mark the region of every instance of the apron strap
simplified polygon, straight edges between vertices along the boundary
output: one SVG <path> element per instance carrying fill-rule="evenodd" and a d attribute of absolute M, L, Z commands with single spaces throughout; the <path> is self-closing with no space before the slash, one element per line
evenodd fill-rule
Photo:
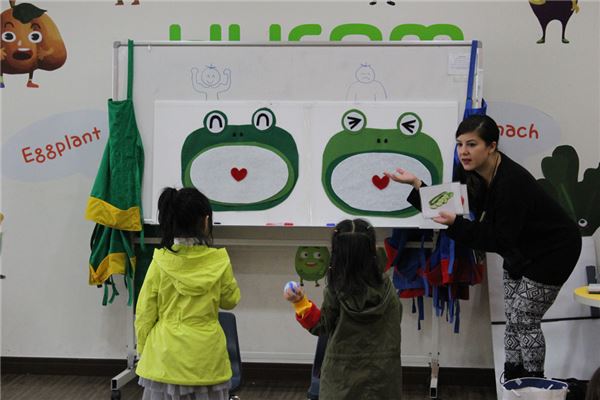
<path fill-rule="evenodd" d="M 132 99 L 133 85 L 133 81 L 134 59 L 134 44 L 133 40 L 128 40 L 128 70 L 127 93 L 127 99 L 130 100 Z"/>

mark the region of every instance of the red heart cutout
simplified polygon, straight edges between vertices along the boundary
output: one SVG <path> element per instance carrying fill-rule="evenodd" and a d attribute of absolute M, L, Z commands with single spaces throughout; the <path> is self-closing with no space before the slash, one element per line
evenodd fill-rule
<path fill-rule="evenodd" d="M 248 169 L 244 168 L 239 169 L 235 167 L 230 171 L 233 178 L 238 182 L 244 179 L 247 175 L 247 170 Z"/>
<path fill-rule="evenodd" d="M 385 175 L 383 176 L 385 177 L 381 178 L 377 175 L 373 175 L 372 180 L 373 184 L 380 190 L 381 190 L 385 189 L 388 185 L 390 181 L 389 177 Z"/>

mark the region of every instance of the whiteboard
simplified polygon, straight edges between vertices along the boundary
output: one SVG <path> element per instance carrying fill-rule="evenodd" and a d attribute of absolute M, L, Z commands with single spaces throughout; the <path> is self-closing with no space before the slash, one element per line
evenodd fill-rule
<path fill-rule="evenodd" d="M 428 42 L 330 43 L 136 42 L 134 52 L 134 106 L 146 156 L 142 196 L 145 222 L 156 223 L 156 196 L 165 185 L 182 187 L 181 161 L 182 139 L 195 130 L 203 128 L 203 118 L 212 110 L 225 110 L 232 125 L 249 126 L 254 111 L 266 107 L 276 111 L 278 122 L 285 122 L 297 146 L 299 162 L 297 181 L 284 200 L 265 209 L 221 210 L 215 212 L 215 220 L 225 225 L 259 225 L 292 223 L 296 226 L 326 226 L 343 218 L 364 216 L 378 226 L 424 226 L 428 224 L 417 214 L 399 213 L 403 205 L 379 214 L 361 211 L 384 210 L 386 201 L 372 197 L 377 204 L 370 206 L 366 195 L 350 201 L 343 198 L 352 187 L 327 190 L 330 182 L 344 182 L 344 174 L 332 171 L 329 184 L 323 178 L 323 153 L 330 138 L 344 130 L 341 121 L 345 112 L 355 109 L 365 116 L 369 131 L 398 129 L 398 118 L 404 113 L 415 113 L 423 121 L 423 131 L 434 138 L 443 159 L 442 181 L 450 181 L 455 129 L 464 109 L 471 42 L 432 41 Z M 113 98 L 122 99 L 126 89 L 127 44 L 115 43 Z M 379 195 L 384 185 L 382 172 L 366 171 L 372 179 L 367 189 Z M 475 105 L 481 101 L 482 72 L 478 55 L 473 93 Z M 392 182 L 384 190 L 394 191 L 403 202 L 410 188 Z M 233 165 L 222 173 L 240 179 L 247 169 Z M 357 162 L 369 165 L 369 154 L 347 161 L 347 165 Z M 260 148 L 249 148 L 253 153 L 262 154 Z M 212 204 L 238 204 L 220 201 Z M 423 181 L 432 179 L 425 173 Z"/>

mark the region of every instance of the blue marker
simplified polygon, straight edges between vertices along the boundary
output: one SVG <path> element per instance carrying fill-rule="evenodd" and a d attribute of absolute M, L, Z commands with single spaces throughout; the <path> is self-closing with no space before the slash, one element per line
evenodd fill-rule
<path fill-rule="evenodd" d="M 326 226 L 329 227 L 335 227 L 336 224 L 334 223 L 327 223 Z"/>

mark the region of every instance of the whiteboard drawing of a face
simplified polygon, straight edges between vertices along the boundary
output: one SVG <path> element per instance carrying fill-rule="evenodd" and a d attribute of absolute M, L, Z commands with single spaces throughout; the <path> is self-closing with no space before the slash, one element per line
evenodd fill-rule
<path fill-rule="evenodd" d="M 357 70 L 355 76 L 358 81 L 363 83 L 367 83 L 372 82 L 375 78 L 375 72 L 370 65 L 362 64 Z"/>
<path fill-rule="evenodd" d="M 213 87 L 220 83 L 221 81 L 221 76 L 218 70 L 213 66 L 209 66 L 205 68 L 201 74 L 201 78 L 202 82 L 207 86 L 205 87 Z"/>

